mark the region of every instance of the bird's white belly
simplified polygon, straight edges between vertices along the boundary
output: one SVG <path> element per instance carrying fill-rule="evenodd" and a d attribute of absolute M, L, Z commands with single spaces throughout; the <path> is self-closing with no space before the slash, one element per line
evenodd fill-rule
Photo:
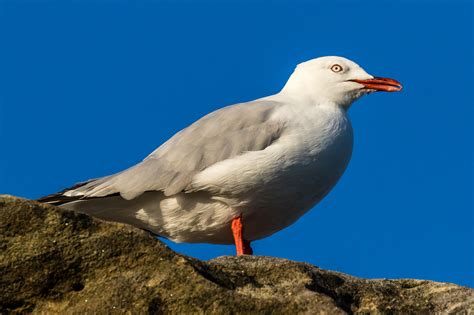
<path fill-rule="evenodd" d="M 312 129 L 284 136 L 276 143 L 262 151 L 249 152 L 236 159 L 223 161 L 199 174 L 194 184 L 197 188 L 212 192 L 212 199 L 216 201 L 216 212 L 211 209 L 204 211 L 208 225 L 198 236 L 195 231 L 188 236 L 181 233 L 178 240 L 186 242 L 232 243 L 233 241 L 229 222 L 238 215 L 242 215 L 244 227 L 244 237 L 249 240 L 256 240 L 270 235 L 290 225 L 323 198 L 337 182 L 344 171 L 350 159 L 352 150 L 352 129 L 349 121 L 344 114 L 338 119 L 315 124 Z"/>
<path fill-rule="evenodd" d="M 257 187 L 249 203 L 240 208 L 244 217 L 245 236 L 250 240 L 259 239 L 270 235 L 290 225 L 320 201 L 334 186 L 343 173 L 350 159 L 352 148 L 352 135 L 343 134 L 334 139 L 332 143 L 327 143 L 325 149 L 312 154 L 306 151 L 300 152 L 293 164 L 287 165 L 283 162 L 279 162 L 273 174 L 268 174 L 269 180 L 261 187 Z"/>

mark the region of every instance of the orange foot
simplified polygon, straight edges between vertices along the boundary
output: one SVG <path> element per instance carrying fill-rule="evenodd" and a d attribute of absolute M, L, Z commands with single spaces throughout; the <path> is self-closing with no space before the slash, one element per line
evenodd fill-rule
<path fill-rule="evenodd" d="M 250 245 L 250 241 L 244 240 L 243 237 L 243 226 L 241 216 L 238 217 L 233 219 L 231 225 L 232 230 L 235 244 L 237 253 L 237 256 L 244 255 L 252 255 L 253 251 Z"/>

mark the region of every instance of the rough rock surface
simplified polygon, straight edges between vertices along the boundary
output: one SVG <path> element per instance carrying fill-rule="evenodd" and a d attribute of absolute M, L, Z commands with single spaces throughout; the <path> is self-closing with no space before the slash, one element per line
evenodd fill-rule
<path fill-rule="evenodd" d="M 31 201 L 0 195 L 0 313 L 124 313 L 180 314 L 187 313 L 317 314 L 378 313 L 418 314 L 423 313 L 474 313 L 474 290 L 452 284 L 418 280 L 367 280 L 317 268 L 308 264 L 268 257 L 222 257 L 209 261 L 201 261 L 178 254 L 145 232 L 127 225 L 105 222 L 87 216 Z"/>

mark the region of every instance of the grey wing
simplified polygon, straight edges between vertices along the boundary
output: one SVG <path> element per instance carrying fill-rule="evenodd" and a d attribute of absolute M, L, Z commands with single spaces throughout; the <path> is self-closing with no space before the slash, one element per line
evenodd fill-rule
<path fill-rule="evenodd" d="M 62 195 L 70 197 L 83 197 L 87 198 L 102 197 L 119 193 L 124 199 L 132 199 L 146 191 L 161 190 L 167 195 L 173 195 L 186 189 L 195 174 L 220 161 L 234 157 L 245 152 L 262 150 L 271 145 L 280 135 L 283 129 L 282 123 L 269 120 L 271 115 L 279 103 L 267 101 L 255 101 L 250 103 L 238 104 L 223 108 L 207 115 L 176 134 L 153 152 L 142 162 L 120 173 L 87 182 L 83 185 L 72 190 L 67 191 Z"/>

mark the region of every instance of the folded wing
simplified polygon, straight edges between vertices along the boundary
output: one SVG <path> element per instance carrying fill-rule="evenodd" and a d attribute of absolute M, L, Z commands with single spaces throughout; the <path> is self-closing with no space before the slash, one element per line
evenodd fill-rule
<path fill-rule="evenodd" d="M 120 194 L 123 198 L 130 200 L 148 191 L 162 191 L 168 196 L 184 191 L 191 182 L 194 175 L 220 161 L 237 156 L 248 151 L 254 151 L 263 150 L 279 138 L 284 126 L 279 122 L 270 120 L 271 115 L 279 103 L 267 101 L 254 101 L 254 102 L 238 104 L 223 108 L 207 115 L 176 134 L 152 153 L 140 163 L 122 172 L 109 176 L 84 182 L 62 192 L 42 198 L 38 201 L 60 204 L 74 200 L 96 198 Z"/>

